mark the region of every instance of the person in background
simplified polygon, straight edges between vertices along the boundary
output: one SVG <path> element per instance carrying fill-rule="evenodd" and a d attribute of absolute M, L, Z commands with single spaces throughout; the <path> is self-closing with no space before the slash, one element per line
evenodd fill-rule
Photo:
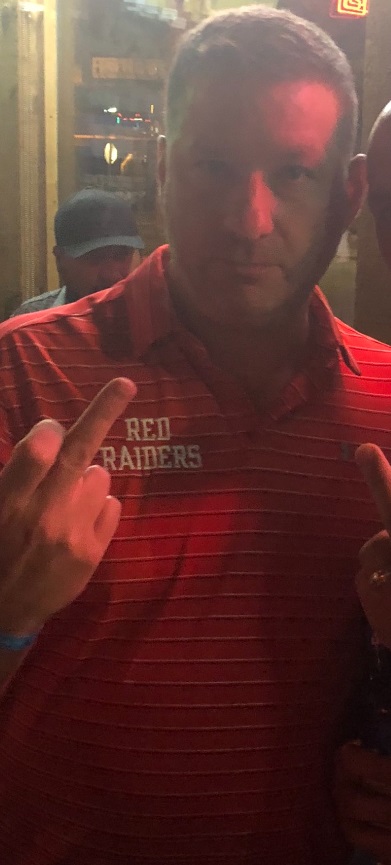
<path fill-rule="evenodd" d="M 130 203 L 125 199 L 115 194 L 102 190 L 87 188 L 77 193 L 63 203 L 56 213 L 54 225 L 56 244 L 53 250 L 56 262 L 61 287 L 26 300 L 13 312 L 11 317 L 72 303 L 82 297 L 109 287 L 124 278 L 140 264 L 140 251 L 144 248 L 144 244 L 138 232 Z"/>
<path fill-rule="evenodd" d="M 342 835 L 331 790 L 335 749 L 354 730 L 351 700 L 362 673 L 362 615 L 354 584 L 359 546 L 380 527 L 375 505 L 354 460 L 356 446 L 371 440 L 390 451 L 391 350 L 336 320 L 316 285 L 363 200 L 366 158 L 353 156 L 358 106 L 352 74 L 344 55 L 320 29 L 288 13 L 257 5 L 216 15 L 185 36 L 170 72 L 167 99 L 167 141 L 159 140 L 159 175 L 169 241 L 120 284 L 62 309 L 5 323 L 0 328 L 0 679 L 0 865 L 304 865 L 346 865 L 351 852 Z M 343 826 L 351 841 L 352 826 L 384 865 L 391 861 L 391 760 L 369 754 L 354 784 L 344 784 L 345 816 L 354 803 L 354 817 Z M 378 791 L 375 806 L 367 791 L 368 778 Z"/>
<path fill-rule="evenodd" d="M 391 100 L 379 115 L 371 131 L 368 144 L 367 157 L 368 191 L 368 203 L 374 219 L 379 248 L 386 265 L 391 269 Z"/>
<path fill-rule="evenodd" d="M 372 629 L 369 672 L 364 684 L 363 693 L 368 705 L 363 726 L 359 732 L 360 742 L 346 744 L 339 754 L 337 773 L 337 795 L 342 823 L 348 836 L 358 849 L 351 865 L 369 865 L 381 861 L 382 865 L 388 865 L 391 860 L 391 782 L 390 778 L 391 702 L 390 658 L 391 642 L 391 467 L 378 447 L 364 444 L 357 452 L 357 458 L 373 494 L 384 529 L 366 543 L 360 553 L 361 566 L 356 579 L 358 593 L 365 613 Z M 385 263 L 391 271 L 391 101 L 380 112 L 370 133 L 367 151 L 368 204 L 374 220 L 379 249 Z"/>

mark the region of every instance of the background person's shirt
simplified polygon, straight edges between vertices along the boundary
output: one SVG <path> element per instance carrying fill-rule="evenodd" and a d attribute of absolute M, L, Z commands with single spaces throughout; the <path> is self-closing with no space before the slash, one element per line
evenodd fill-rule
<path fill-rule="evenodd" d="M 62 286 L 55 290 L 38 295 L 28 299 L 25 301 L 11 314 L 10 318 L 20 315 L 39 311 L 64 305 L 68 303 L 66 295 L 66 286 Z"/>

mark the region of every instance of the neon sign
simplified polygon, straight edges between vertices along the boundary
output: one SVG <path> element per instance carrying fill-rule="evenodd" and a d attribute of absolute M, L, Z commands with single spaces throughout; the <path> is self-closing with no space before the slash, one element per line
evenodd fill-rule
<path fill-rule="evenodd" d="M 369 11 L 369 0 L 332 0 L 330 12 L 330 16 L 337 18 L 341 17 L 360 18 L 365 17 Z"/>

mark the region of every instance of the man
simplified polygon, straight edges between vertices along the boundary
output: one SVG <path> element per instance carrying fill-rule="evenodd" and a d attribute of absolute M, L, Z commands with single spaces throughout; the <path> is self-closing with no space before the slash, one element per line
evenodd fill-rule
<path fill-rule="evenodd" d="M 368 145 L 367 163 L 368 167 L 368 202 L 374 219 L 380 252 L 386 264 L 391 268 L 391 160 L 390 156 L 391 140 L 391 101 L 385 107 L 377 119 L 371 132 Z"/>
<path fill-rule="evenodd" d="M 144 248 L 144 243 L 138 233 L 130 203 L 114 193 L 91 188 L 87 188 L 77 193 L 63 203 L 57 211 L 54 224 L 56 244 L 53 250 L 60 281 L 61 287 L 26 300 L 13 312 L 13 316 L 64 305 L 111 286 L 127 276 L 140 262 L 140 250 Z"/>
<path fill-rule="evenodd" d="M 362 616 L 354 585 L 358 549 L 380 526 L 374 504 L 354 461 L 355 446 L 370 439 L 388 448 L 391 401 L 391 350 L 335 321 L 315 283 L 326 269 L 343 231 L 360 207 L 365 183 L 363 158 L 351 160 L 357 108 L 351 71 L 339 49 L 319 29 L 286 13 L 256 6 L 215 16 L 190 34 L 179 49 L 168 84 L 167 147 L 160 152 L 160 175 L 170 246 L 156 251 L 134 274 L 107 292 L 80 300 L 75 306 L 3 325 L 0 334 L 1 403 L 0 554 L 0 670 L 4 693 L 0 724 L 0 857 L 2 865 L 161 865 L 315 865 L 346 865 L 351 855 L 340 832 L 331 793 L 335 748 L 356 730 L 350 709 L 360 671 Z M 368 809 L 363 773 L 354 784 L 355 826 L 364 824 L 368 845 L 386 865 L 384 837 L 391 824 L 388 793 L 378 785 L 382 831 Z M 344 815 L 353 800 L 343 775 Z M 98 465 L 88 466 L 98 450 Z"/>

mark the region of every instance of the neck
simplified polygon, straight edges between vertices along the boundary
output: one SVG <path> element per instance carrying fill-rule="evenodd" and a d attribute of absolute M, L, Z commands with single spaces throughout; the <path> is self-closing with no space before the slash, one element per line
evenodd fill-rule
<path fill-rule="evenodd" d="M 174 301 L 183 322 L 202 341 L 215 365 L 233 376 L 242 385 L 259 410 L 274 400 L 305 361 L 309 352 L 309 300 L 285 319 L 266 329 L 243 328 L 217 324 L 196 314 L 184 306 L 177 297 Z"/>

